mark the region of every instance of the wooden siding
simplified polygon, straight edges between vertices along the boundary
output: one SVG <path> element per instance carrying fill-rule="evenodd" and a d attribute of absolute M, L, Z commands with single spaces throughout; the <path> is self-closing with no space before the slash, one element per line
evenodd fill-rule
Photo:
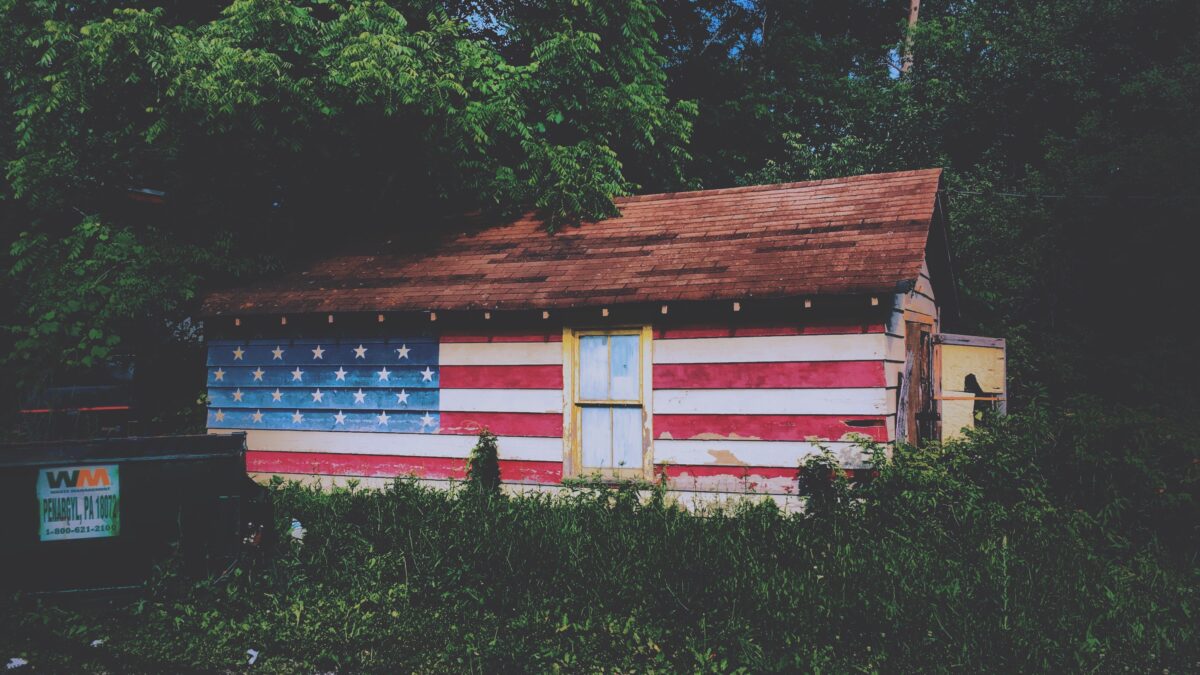
<path fill-rule="evenodd" d="M 902 361 L 903 354 L 881 323 L 764 326 L 751 330 L 717 326 L 657 330 L 654 348 L 654 460 L 672 488 L 693 493 L 743 492 L 789 495 L 797 489 L 798 468 L 807 458 L 828 448 L 847 469 L 865 465 L 862 441 L 891 441 L 896 396 L 888 381 L 888 363 Z"/>

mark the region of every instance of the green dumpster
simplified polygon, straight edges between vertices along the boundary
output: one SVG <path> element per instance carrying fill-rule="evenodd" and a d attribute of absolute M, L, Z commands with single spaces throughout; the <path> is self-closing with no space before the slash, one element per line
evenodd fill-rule
<path fill-rule="evenodd" d="M 263 490 L 245 475 L 245 434 L 103 439 L 0 445 L 0 590 L 71 591 L 137 588 L 146 580 L 154 563 L 181 547 L 186 572 L 193 575 L 214 574 L 235 565 L 248 543 L 256 542 L 269 529 L 269 508 Z"/>

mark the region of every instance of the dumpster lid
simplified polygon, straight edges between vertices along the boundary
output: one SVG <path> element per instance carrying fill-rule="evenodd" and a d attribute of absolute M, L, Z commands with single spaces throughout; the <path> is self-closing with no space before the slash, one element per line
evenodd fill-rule
<path fill-rule="evenodd" d="M 200 460 L 238 457 L 244 453 L 246 436 L 244 432 L 228 434 L 208 434 L 142 437 L 125 437 L 71 441 L 53 441 L 12 444 L 0 444 L 0 468 L 39 466 L 57 462 L 76 464 L 94 462 L 145 462 L 171 460 Z"/>

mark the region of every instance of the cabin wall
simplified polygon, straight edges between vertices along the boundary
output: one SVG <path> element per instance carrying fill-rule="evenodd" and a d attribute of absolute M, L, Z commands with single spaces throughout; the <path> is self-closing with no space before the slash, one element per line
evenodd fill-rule
<path fill-rule="evenodd" d="M 381 485 L 392 477 L 411 474 L 436 484 L 464 478 L 464 462 L 480 428 L 498 434 L 502 477 L 511 491 L 554 489 L 562 483 L 568 443 L 564 439 L 564 343 L 561 329 L 414 335 L 397 328 L 398 337 L 363 339 L 329 338 L 234 340 L 212 341 L 209 347 L 209 428 L 212 433 L 247 431 L 247 466 L 252 475 L 334 483 L 353 479 Z M 828 447 L 847 469 L 865 465 L 859 440 L 894 441 L 897 399 L 895 374 L 903 363 L 903 344 L 880 315 L 856 321 L 775 323 L 770 325 L 676 325 L 655 327 L 650 345 L 653 475 L 666 477 L 671 493 L 679 500 L 705 503 L 747 493 L 770 495 L 785 506 L 795 497 L 798 466 L 809 456 Z M 405 345 L 418 361 L 395 366 L 393 354 Z M 254 380 L 252 364 L 263 364 L 263 380 Z M 426 367 L 433 373 L 426 382 L 419 373 Z M 376 421 L 380 412 L 387 413 L 387 426 Z M 302 381 L 293 381 L 294 369 L 302 370 Z M 404 405 L 391 397 L 407 393 Z M 388 381 L 377 379 L 386 367 Z M 349 372 L 338 380 L 336 368 Z"/>

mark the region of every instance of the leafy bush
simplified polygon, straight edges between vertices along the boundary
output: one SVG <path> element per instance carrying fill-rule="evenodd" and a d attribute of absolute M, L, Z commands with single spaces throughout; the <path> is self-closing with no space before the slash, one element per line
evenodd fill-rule
<path fill-rule="evenodd" d="M 1062 442 L 1061 429 L 1044 416 L 1004 421 L 946 447 L 897 448 L 890 459 L 880 456 L 877 479 L 853 485 L 824 458 L 814 459 L 804 472 L 823 493 L 805 513 L 783 513 L 767 502 L 695 515 L 634 487 L 578 486 L 556 497 L 538 495 L 481 501 L 468 490 L 436 491 L 402 479 L 384 491 L 344 489 L 323 493 L 293 483 L 273 486 L 279 514 L 297 516 L 308 530 L 304 547 L 281 545 L 256 565 L 246 565 L 224 584 L 185 582 L 168 562 L 143 599 L 99 609 L 68 609 L 47 600 L 19 597 L 0 602 L 0 656 L 20 656 L 47 670 L 227 670 L 245 663 L 247 648 L 262 652 L 255 668 L 266 672 L 535 671 L 694 672 L 827 671 L 1195 671 L 1199 663 L 1196 570 L 1167 555 L 1153 538 L 1113 546 L 1117 534 L 1102 519 L 1061 499 L 1034 459 Z"/>
<path fill-rule="evenodd" d="M 485 429 L 480 432 L 477 443 L 470 452 L 467 462 L 467 484 L 485 494 L 495 495 L 500 493 L 500 475 L 497 438 L 494 434 Z"/>

